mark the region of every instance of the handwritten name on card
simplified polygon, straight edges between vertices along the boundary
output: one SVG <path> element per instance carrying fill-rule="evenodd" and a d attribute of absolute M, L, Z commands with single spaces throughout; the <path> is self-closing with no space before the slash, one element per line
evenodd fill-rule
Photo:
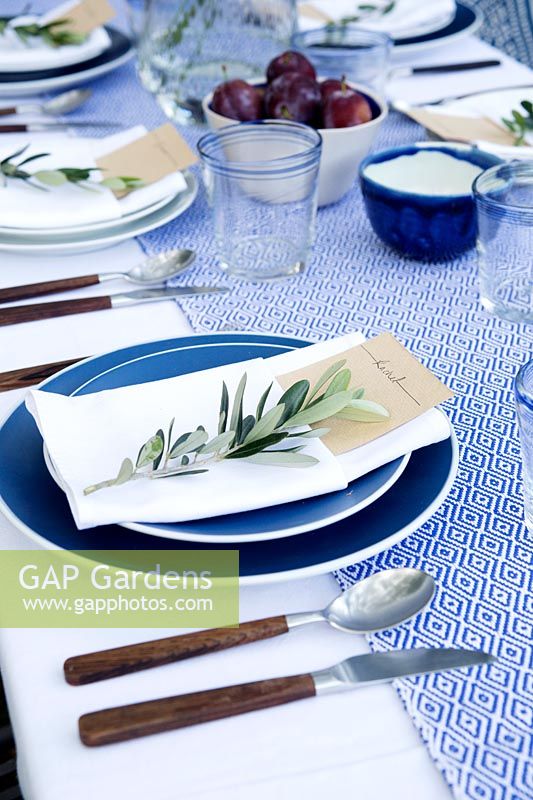
<path fill-rule="evenodd" d="M 277 377 L 278 383 L 285 389 L 299 379 L 306 378 L 313 384 L 329 366 L 345 358 L 345 366 L 352 371 L 352 388 L 365 387 L 365 397 L 386 407 L 390 417 L 382 422 L 360 424 L 332 417 L 320 426 L 330 428 L 330 432 L 322 437 L 322 441 L 336 455 L 346 452 L 376 439 L 424 413 L 453 396 L 452 392 L 435 376 L 415 358 L 392 335 L 385 333 L 345 352 L 294 372 Z"/>

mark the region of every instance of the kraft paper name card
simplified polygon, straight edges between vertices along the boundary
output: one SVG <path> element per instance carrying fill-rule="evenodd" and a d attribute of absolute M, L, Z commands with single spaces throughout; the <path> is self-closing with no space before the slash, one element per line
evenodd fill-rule
<path fill-rule="evenodd" d="M 155 182 L 172 173 L 186 169 L 198 160 L 196 155 L 169 122 L 136 140 L 98 159 L 96 163 L 106 178 L 111 177 L 129 176 L 138 178 L 148 185 Z"/>
<path fill-rule="evenodd" d="M 473 143 L 477 141 L 484 141 L 501 145 L 514 145 L 514 138 L 511 132 L 486 117 L 470 117 L 436 113 L 423 108 L 402 107 L 398 104 L 399 110 L 444 140 L 457 141 L 467 143 Z"/>
<path fill-rule="evenodd" d="M 116 12 L 107 0 L 83 0 L 68 9 L 59 12 L 56 19 L 63 19 L 68 21 L 68 29 L 74 33 L 87 34 L 99 27 L 103 25 L 116 16 Z"/>
<path fill-rule="evenodd" d="M 323 360 L 308 367 L 276 377 L 282 388 L 286 389 L 296 381 L 305 378 L 313 385 L 328 367 L 341 360 L 346 359 L 345 367 L 350 369 L 352 374 L 351 388 L 365 387 L 364 398 L 378 403 L 385 407 L 391 415 L 385 421 L 366 424 L 360 424 L 333 417 L 314 427 L 329 427 L 329 433 L 322 437 L 322 441 L 336 456 L 374 440 L 417 417 L 453 396 L 452 392 L 435 376 L 415 358 L 391 334 L 385 333 L 345 352 Z"/>
<path fill-rule="evenodd" d="M 333 18 L 326 13 L 312 5 L 307 3 L 298 4 L 298 14 L 309 18 L 321 23 L 329 23 L 333 22 Z"/>

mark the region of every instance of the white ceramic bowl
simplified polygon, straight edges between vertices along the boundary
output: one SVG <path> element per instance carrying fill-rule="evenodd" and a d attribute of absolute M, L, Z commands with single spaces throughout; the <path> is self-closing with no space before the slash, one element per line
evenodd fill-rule
<path fill-rule="evenodd" d="M 323 142 L 319 176 L 318 205 L 323 206 L 337 202 L 351 189 L 357 176 L 360 163 L 367 154 L 388 112 L 386 101 L 362 85 L 352 83 L 347 84 L 370 99 L 380 112 L 369 122 L 352 127 L 333 129 L 319 129 Z M 211 110 L 212 92 L 202 100 L 203 110 L 208 124 L 211 130 L 216 130 L 228 125 L 237 124 L 236 120 L 221 115 Z M 257 79 L 249 82 L 258 85 L 263 84 L 265 79 Z"/>

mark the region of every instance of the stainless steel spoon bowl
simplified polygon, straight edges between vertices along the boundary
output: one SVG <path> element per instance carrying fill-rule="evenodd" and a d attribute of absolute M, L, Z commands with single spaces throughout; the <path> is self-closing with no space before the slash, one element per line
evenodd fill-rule
<path fill-rule="evenodd" d="M 286 615 L 288 629 L 309 623 L 323 621 L 342 631 L 353 633 L 369 633 L 393 627 L 413 617 L 429 604 L 435 592 L 435 582 L 431 576 L 420 570 L 408 568 L 383 570 L 357 583 L 338 596 L 322 611 Z"/>
<path fill-rule="evenodd" d="M 93 93 L 91 89 L 74 89 L 62 93 L 42 103 L 21 103 L 16 106 L 8 108 L 0 108 L 0 115 L 4 115 L 8 113 L 15 114 L 42 114 L 55 117 L 58 117 L 71 112 L 79 107 L 88 100 Z"/>
<path fill-rule="evenodd" d="M 145 285 L 160 284 L 179 274 L 190 266 L 195 258 L 195 252 L 187 249 L 177 249 L 164 252 L 148 258 L 136 265 L 126 272 L 108 272 L 99 274 L 99 282 L 121 278 L 135 284 Z"/>

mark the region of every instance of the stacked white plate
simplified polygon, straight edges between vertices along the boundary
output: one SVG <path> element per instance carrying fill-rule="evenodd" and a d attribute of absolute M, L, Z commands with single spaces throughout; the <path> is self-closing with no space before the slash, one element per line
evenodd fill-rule
<path fill-rule="evenodd" d="M 47 255 L 54 254 L 67 254 L 100 249 L 140 235 L 166 224 L 185 212 L 194 201 L 198 190 L 197 180 L 191 172 L 184 172 L 186 187 L 182 192 L 161 199 L 131 213 L 125 214 L 119 219 L 109 220 L 83 225 L 42 229 L 29 227 L 21 228 L 0 227 L 0 250 L 18 253 L 27 253 Z"/>

